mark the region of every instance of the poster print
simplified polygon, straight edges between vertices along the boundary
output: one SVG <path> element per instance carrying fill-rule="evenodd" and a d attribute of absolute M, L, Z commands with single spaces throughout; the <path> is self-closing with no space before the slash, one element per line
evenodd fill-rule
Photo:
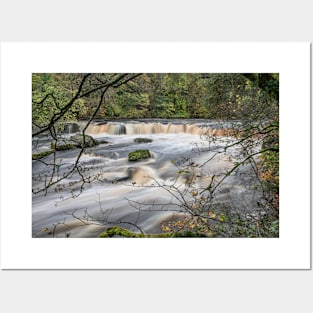
<path fill-rule="evenodd" d="M 310 132 L 310 45 L 305 43 L 30 43 L 7 43 L 1 45 L 1 261 L 2 268 L 57 269 L 306 269 L 310 267 L 310 185 L 308 136 Z M 302 148 L 301 162 L 294 162 L 300 158 L 294 143 Z M 19 139 L 17 145 L 12 145 L 12 138 Z"/>

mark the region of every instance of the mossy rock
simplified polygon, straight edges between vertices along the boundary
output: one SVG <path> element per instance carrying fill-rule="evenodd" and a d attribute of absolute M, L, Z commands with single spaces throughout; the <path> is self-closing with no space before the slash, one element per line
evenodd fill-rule
<path fill-rule="evenodd" d="M 145 235 L 140 233 L 141 234 L 134 233 L 126 229 L 120 227 L 115 226 L 108 228 L 106 231 L 99 235 L 100 238 L 112 237 L 116 236 L 120 237 L 133 238 L 140 238 L 145 237 Z"/>
<path fill-rule="evenodd" d="M 99 235 L 100 238 L 122 237 L 127 238 L 149 238 L 168 237 L 172 237 L 172 234 L 170 233 L 158 234 L 151 234 L 135 233 L 121 227 L 115 226 L 108 228 L 107 230 Z"/>
<path fill-rule="evenodd" d="M 210 235 L 196 231 L 192 231 L 188 230 L 177 232 L 169 232 L 157 234 L 151 234 L 135 233 L 121 227 L 115 226 L 109 228 L 104 232 L 99 235 L 100 238 L 125 237 L 123 238 L 170 238 L 177 237 L 175 238 L 184 237 L 210 237 Z"/>
<path fill-rule="evenodd" d="M 139 143 L 151 143 L 153 140 L 149 138 L 136 138 L 135 137 L 134 142 Z"/>
<path fill-rule="evenodd" d="M 57 141 L 52 141 L 51 144 L 51 149 L 56 151 L 71 150 L 69 149 L 81 148 L 85 147 L 86 148 L 93 147 L 99 144 L 94 138 L 90 136 L 85 134 L 85 145 L 84 142 L 84 136 L 81 134 L 78 134 L 71 136 L 70 139 L 61 139 L 56 142 Z"/>
<path fill-rule="evenodd" d="M 134 151 L 129 153 L 128 156 L 128 160 L 131 161 L 137 161 L 142 159 L 146 159 L 151 157 L 149 150 L 136 150 Z"/>
<path fill-rule="evenodd" d="M 80 147 L 77 144 L 73 143 L 63 143 L 59 144 L 59 142 L 57 145 L 56 141 L 52 141 L 51 144 L 51 149 L 56 151 L 60 151 L 74 149 Z"/>
<path fill-rule="evenodd" d="M 42 158 L 48 155 L 49 155 L 55 151 L 51 150 L 47 150 L 49 151 L 44 151 L 37 153 L 32 154 L 32 160 L 37 160 Z"/>
<path fill-rule="evenodd" d="M 80 147 L 93 147 L 99 144 L 94 138 L 90 136 L 85 134 L 83 137 L 83 134 L 77 134 L 70 137 L 70 140 L 77 144 Z M 84 142 L 84 136 L 85 138 L 85 145 Z"/>

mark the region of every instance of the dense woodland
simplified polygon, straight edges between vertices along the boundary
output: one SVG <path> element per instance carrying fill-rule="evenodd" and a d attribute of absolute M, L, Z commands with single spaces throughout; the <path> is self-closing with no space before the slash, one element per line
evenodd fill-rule
<path fill-rule="evenodd" d="M 194 217 L 199 217 L 197 224 L 198 229 L 208 227 L 207 221 L 217 219 L 221 222 L 236 226 L 238 230 L 230 236 L 261 237 L 278 237 L 279 231 L 279 74 L 273 73 L 152 73 L 142 74 L 138 73 L 126 74 L 119 73 L 111 74 L 68 74 L 34 73 L 32 79 L 32 115 L 33 137 L 47 133 L 57 140 L 55 129 L 58 123 L 66 121 L 88 120 L 87 124 L 82 133 L 93 120 L 100 119 L 130 119 L 153 118 L 179 119 L 194 118 L 211 119 L 233 121 L 240 121 L 240 127 L 234 123 L 234 128 L 237 140 L 229 147 L 236 145 L 242 149 L 242 160 L 236 163 L 230 171 L 221 175 L 219 181 L 212 181 L 210 185 L 198 194 L 208 193 L 207 199 L 212 196 L 227 176 L 231 175 L 238 167 L 250 162 L 258 179 L 262 184 L 265 201 L 262 210 L 267 213 L 252 221 L 230 216 L 218 215 L 212 212 L 205 216 L 200 216 L 191 205 L 189 213 Z M 76 171 L 81 175 L 79 168 L 79 159 L 87 145 L 85 136 L 75 165 L 66 177 Z M 254 146 L 256 140 L 261 143 L 261 150 L 256 153 L 250 148 Z M 225 231 L 223 226 L 223 231 L 219 229 L 215 230 L 216 234 L 225 236 Z M 50 184 L 45 185 L 46 190 L 55 184 L 52 179 Z M 208 206 L 208 201 L 202 206 Z M 204 231 L 209 232 L 208 228 Z"/>
<path fill-rule="evenodd" d="M 118 80 L 117 84 L 113 84 L 105 93 L 103 103 L 94 118 L 199 118 L 222 119 L 239 119 L 246 118 L 250 120 L 268 118 L 273 116 L 273 112 L 277 112 L 279 78 L 278 74 L 214 74 L 153 73 L 149 74 L 126 74 L 125 79 L 119 80 L 122 74 L 93 74 L 87 77 L 85 85 L 95 90 L 88 93 L 84 96 L 80 96 L 62 118 L 66 120 L 89 119 L 98 103 L 98 98 L 106 84 Z M 33 74 L 32 86 L 33 92 L 33 122 L 40 125 L 60 109 L 66 105 L 75 94 L 84 75 L 85 74 Z M 46 97 L 46 101 L 40 102 Z"/>

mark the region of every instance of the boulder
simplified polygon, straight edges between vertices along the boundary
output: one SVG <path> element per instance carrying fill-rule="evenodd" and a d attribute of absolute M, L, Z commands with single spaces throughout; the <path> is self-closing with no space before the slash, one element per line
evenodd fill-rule
<path fill-rule="evenodd" d="M 135 137 L 134 142 L 139 143 L 151 143 L 153 140 L 149 138 L 136 138 Z"/>
<path fill-rule="evenodd" d="M 85 134 L 86 135 L 81 134 L 77 134 L 70 137 L 70 140 L 76 144 L 77 144 L 78 147 L 83 147 L 84 141 L 84 136 L 85 138 L 85 143 L 84 147 L 91 147 L 95 146 L 99 144 L 94 138 L 90 136 Z"/>
<path fill-rule="evenodd" d="M 136 150 L 134 151 L 129 153 L 128 156 L 128 160 L 131 161 L 136 161 L 149 158 L 151 157 L 151 155 L 149 150 Z"/>

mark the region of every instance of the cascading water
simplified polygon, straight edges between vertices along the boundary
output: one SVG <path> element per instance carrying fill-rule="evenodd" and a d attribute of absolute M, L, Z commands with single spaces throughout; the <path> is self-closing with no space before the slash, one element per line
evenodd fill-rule
<path fill-rule="evenodd" d="M 224 136 L 228 134 L 229 124 L 215 121 L 182 120 L 178 121 L 144 121 L 98 122 L 90 125 L 85 132 L 104 143 L 84 151 L 79 160 L 80 171 L 66 176 L 76 162 L 80 149 L 57 151 L 55 155 L 46 156 L 43 162 L 33 161 L 33 220 L 33 237 L 51 237 L 52 230 L 55 237 L 63 237 L 69 235 L 73 237 L 96 237 L 109 225 L 117 224 L 135 231 L 139 230 L 130 225 L 136 225 L 147 233 L 160 233 L 160 223 L 181 209 L 177 199 L 164 187 L 172 184 L 183 192 L 184 188 L 190 188 L 192 182 L 196 188 L 206 188 L 213 178 L 233 166 L 230 157 L 236 158 L 237 148 L 230 148 L 227 155 L 222 149 L 234 138 Z M 240 174 L 227 178 L 215 200 L 224 203 L 237 203 L 240 207 L 244 202 L 254 201 L 255 193 L 250 193 L 250 181 L 244 181 L 245 176 Z M 149 149 L 152 157 L 135 162 L 128 161 L 128 153 L 140 149 Z M 45 192 L 36 192 L 48 182 L 66 177 Z M 179 174 L 179 167 L 186 163 L 193 164 L 193 171 Z M 150 142 L 135 142 L 134 138 L 150 138 Z M 87 218 L 90 222 L 86 226 L 78 219 L 82 217 Z M 50 140 L 40 142 L 43 148 L 50 146 Z M 79 122 L 81 130 L 85 126 L 85 122 Z M 50 168 L 46 165 L 54 162 L 55 166 Z M 216 157 L 211 158 L 216 152 L 220 152 Z M 102 220 L 103 226 L 98 224 Z"/>
<path fill-rule="evenodd" d="M 72 134 L 77 133 L 81 131 L 79 124 L 75 122 L 64 122 L 56 125 L 56 127 L 57 133 L 62 134 Z"/>
<path fill-rule="evenodd" d="M 132 135 L 139 134 L 137 135 L 152 134 L 170 134 L 187 133 L 197 135 L 211 135 L 218 134 L 218 136 L 223 136 L 227 135 L 228 130 L 225 123 L 210 122 L 206 121 L 205 123 L 196 123 L 187 120 L 184 122 L 179 121 L 166 123 L 156 122 L 136 122 L 132 121 L 126 122 L 116 122 L 96 123 L 92 124 L 87 128 L 86 133 L 93 135 L 101 134 L 104 133 L 112 135 Z"/>

